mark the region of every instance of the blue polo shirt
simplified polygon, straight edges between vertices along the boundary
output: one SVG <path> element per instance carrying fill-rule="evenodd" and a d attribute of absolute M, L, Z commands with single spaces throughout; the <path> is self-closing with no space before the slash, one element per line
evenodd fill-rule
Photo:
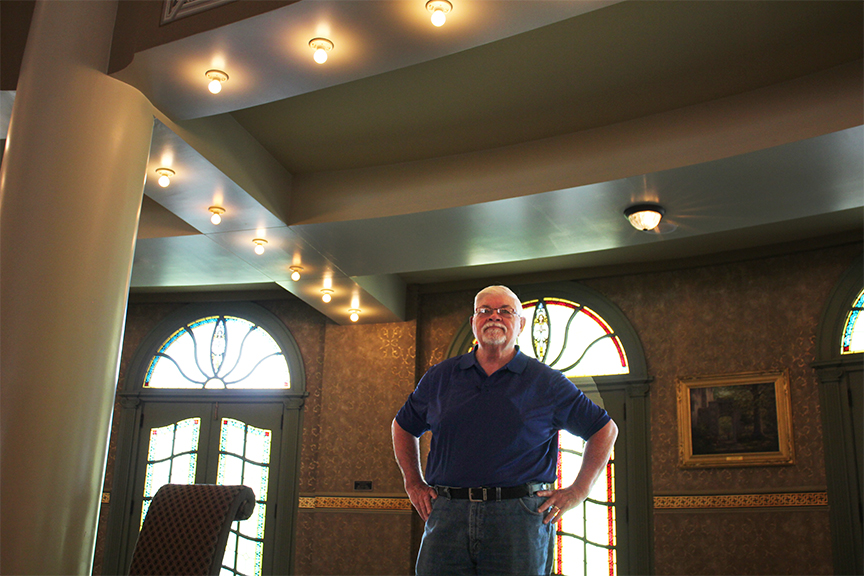
<path fill-rule="evenodd" d="M 555 481 L 558 449 L 557 431 L 564 429 L 587 440 L 610 420 L 606 412 L 590 400 L 561 373 L 522 353 L 517 349 L 516 357 L 489 377 L 477 361 L 474 352 L 446 360 L 432 367 L 423 377 L 396 416 L 397 424 L 417 438 L 428 430 L 432 432 L 431 448 L 426 469 L 426 479 L 429 484 L 455 487 L 512 486 L 536 482 L 551 482 Z"/>

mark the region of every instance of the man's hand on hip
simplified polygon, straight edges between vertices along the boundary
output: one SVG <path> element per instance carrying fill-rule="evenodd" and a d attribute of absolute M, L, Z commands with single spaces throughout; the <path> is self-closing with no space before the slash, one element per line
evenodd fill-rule
<path fill-rule="evenodd" d="M 409 486 L 405 485 L 405 490 L 409 497 L 411 503 L 425 522 L 431 513 L 432 509 L 432 501 L 438 497 L 438 493 L 434 489 L 424 482 Z"/>
<path fill-rule="evenodd" d="M 544 524 L 559 520 L 562 515 L 567 511 L 581 504 L 587 496 L 574 485 L 563 489 L 553 490 L 537 491 L 536 495 L 547 499 L 538 510 L 541 514 L 545 513 Z"/>

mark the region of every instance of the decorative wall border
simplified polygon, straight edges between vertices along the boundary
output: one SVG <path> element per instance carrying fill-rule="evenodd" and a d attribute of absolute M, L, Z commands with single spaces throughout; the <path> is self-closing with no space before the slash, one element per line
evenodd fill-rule
<path fill-rule="evenodd" d="M 653 496 L 654 509 L 711 509 L 734 508 L 797 507 L 828 506 L 827 492 L 799 492 L 794 493 L 718 495 L 674 496 Z M 304 510 L 321 509 L 400 511 L 411 511 L 410 501 L 406 498 L 316 496 L 316 497 L 299 497 L 299 508 Z"/>
<path fill-rule="evenodd" d="M 785 507 L 795 507 L 828 506 L 827 492 L 799 492 L 793 493 L 723 495 L 673 496 L 654 496 L 654 509 L 703 509 L 736 508 Z"/>
<path fill-rule="evenodd" d="M 410 501 L 406 498 L 360 497 L 344 497 L 319 496 L 315 497 L 299 497 L 299 506 L 300 510 L 321 509 L 362 510 L 395 511 L 411 511 L 411 506 Z"/>

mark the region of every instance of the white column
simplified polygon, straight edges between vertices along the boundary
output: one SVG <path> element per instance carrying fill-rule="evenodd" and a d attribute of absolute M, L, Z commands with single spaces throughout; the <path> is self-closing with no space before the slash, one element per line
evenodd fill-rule
<path fill-rule="evenodd" d="M 105 75 L 117 5 L 115 0 L 38 1 L 36 6 L 18 84 L 0 177 L 0 401 L 0 574 L 86 574 L 91 570 L 131 267 L 153 122 L 151 106 L 138 91 Z"/>

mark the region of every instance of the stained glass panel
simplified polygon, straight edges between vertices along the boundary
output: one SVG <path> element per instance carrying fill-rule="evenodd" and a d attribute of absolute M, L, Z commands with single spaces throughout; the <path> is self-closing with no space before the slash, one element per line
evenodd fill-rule
<path fill-rule="evenodd" d="M 844 327 L 841 345 L 841 354 L 848 354 L 864 352 L 864 321 L 860 321 L 864 307 L 864 289 L 858 295 L 848 313 Z"/>
<path fill-rule="evenodd" d="M 225 389 L 290 389 L 290 374 L 287 362 L 278 344 L 269 333 L 260 326 L 239 317 L 220 315 L 202 318 L 186 325 L 174 332 L 157 351 L 148 368 L 144 382 L 144 388 Z"/>
<path fill-rule="evenodd" d="M 605 477 L 601 477 L 594 486 L 587 500 L 579 507 L 569 511 L 558 523 L 554 552 L 554 572 L 565 576 L 605 574 L 617 576 L 617 540 L 615 516 L 614 452 L 606 469 Z M 585 444 L 583 440 L 563 431 L 560 435 L 559 469 L 557 487 L 569 486 L 574 481 L 579 469 Z"/>
<path fill-rule="evenodd" d="M 190 484 L 195 482 L 198 452 L 198 445 L 201 423 L 199 418 L 190 418 L 167 426 L 151 429 L 145 473 L 145 484 L 143 494 L 142 511 L 139 525 L 139 529 L 143 522 L 153 497 L 160 487 L 167 483 Z"/>
<path fill-rule="evenodd" d="M 595 312 L 589 308 L 563 299 L 546 298 L 523 303 L 523 313 L 527 322 L 518 342 L 522 351 L 561 371 L 569 377 L 620 374 L 629 373 L 626 355 L 619 338 L 605 321 Z"/>
<path fill-rule="evenodd" d="M 269 477 L 270 453 L 272 434 L 270 430 L 258 428 L 230 418 L 223 418 L 221 422 L 217 484 L 241 484 L 251 487 L 258 498 L 253 515 L 245 521 L 235 522 L 229 535 L 229 541 L 223 561 L 222 574 L 260 575 L 262 567 L 263 543 L 267 503 L 267 496 Z"/>

